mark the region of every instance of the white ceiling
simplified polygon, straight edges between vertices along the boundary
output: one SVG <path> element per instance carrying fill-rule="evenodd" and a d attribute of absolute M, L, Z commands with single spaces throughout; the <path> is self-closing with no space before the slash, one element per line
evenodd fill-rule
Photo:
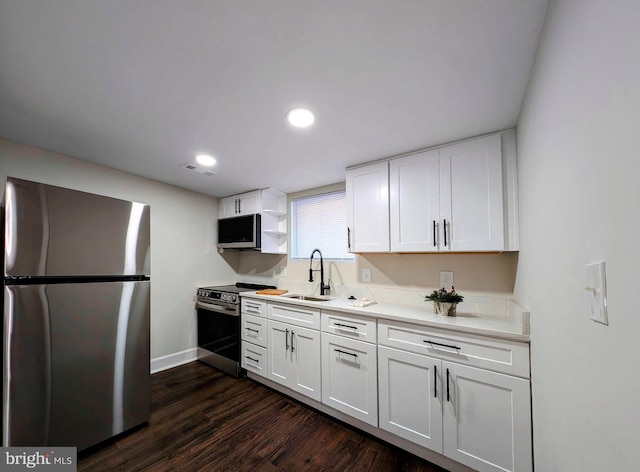
<path fill-rule="evenodd" d="M 548 0 L 45 0 L 0 0 L 0 137 L 12 140 L 219 197 L 268 186 L 291 192 L 342 181 L 347 166 L 515 126 L 529 76 Z M 311 129 L 291 129 L 284 120 L 285 111 L 300 104 L 312 108 L 317 122 Z M 219 158 L 212 178 L 178 167 L 204 151 Z"/>

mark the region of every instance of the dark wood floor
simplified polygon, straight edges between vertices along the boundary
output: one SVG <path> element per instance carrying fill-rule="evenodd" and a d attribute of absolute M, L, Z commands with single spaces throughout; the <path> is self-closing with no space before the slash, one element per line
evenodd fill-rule
<path fill-rule="evenodd" d="M 284 396 L 248 379 L 234 379 L 198 361 L 152 375 L 152 414 L 149 424 L 79 454 L 79 471 L 271 471 L 395 471 L 444 472 L 440 468 L 399 449 L 351 429 Z"/>

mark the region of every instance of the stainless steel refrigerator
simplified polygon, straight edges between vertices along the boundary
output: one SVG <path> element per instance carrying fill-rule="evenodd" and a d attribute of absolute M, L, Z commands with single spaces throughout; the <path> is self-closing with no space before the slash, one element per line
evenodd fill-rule
<path fill-rule="evenodd" d="M 3 365 L 2 446 L 75 446 L 81 450 L 147 421 L 150 416 L 150 358 L 149 345 L 150 239 L 149 206 L 9 177 L 6 181 L 2 212 L 4 268 L 2 300 L 4 309 L 2 361 Z"/>

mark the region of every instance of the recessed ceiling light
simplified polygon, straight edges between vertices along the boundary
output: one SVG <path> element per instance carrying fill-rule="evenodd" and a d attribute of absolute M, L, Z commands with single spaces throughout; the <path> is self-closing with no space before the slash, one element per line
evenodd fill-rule
<path fill-rule="evenodd" d="M 314 115 L 311 110 L 304 108 L 295 108 L 288 111 L 286 115 L 288 121 L 291 125 L 296 127 L 305 128 L 310 126 L 314 123 L 315 119 Z"/>
<path fill-rule="evenodd" d="M 195 156 L 196 161 L 201 165 L 210 167 L 215 165 L 217 160 L 213 157 L 209 155 L 204 154 L 200 154 Z"/>

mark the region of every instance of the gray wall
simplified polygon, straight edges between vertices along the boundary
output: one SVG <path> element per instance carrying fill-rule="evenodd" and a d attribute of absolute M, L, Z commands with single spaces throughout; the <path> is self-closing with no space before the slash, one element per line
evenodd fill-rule
<path fill-rule="evenodd" d="M 531 310 L 531 338 L 534 440 L 536 471 L 640 471 L 638 439 L 640 380 L 637 350 L 640 319 L 637 303 L 640 223 L 637 208 L 640 197 L 640 158 L 636 152 L 640 114 L 640 27 L 640 5 L 639 1 L 552 0 L 518 127 L 518 149 L 521 247 L 514 296 Z M 586 265 L 605 259 L 607 268 L 609 327 L 590 321 L 587 310 Z"/>
<path fill-rule="evenodd" d="M 196 329 L 194 307 L 195 290 L 197 286 L 216 284 L 236 283 L 235 270 L 216 252 L 218 199 L 91 164 L 28 146 L 0 140 L 0 178 L 3 183 L 7 175 L 55 185 L 150 204 L 151 211 L 151 357 L 155 358 L 194 348 L 196 344 Z"/>

